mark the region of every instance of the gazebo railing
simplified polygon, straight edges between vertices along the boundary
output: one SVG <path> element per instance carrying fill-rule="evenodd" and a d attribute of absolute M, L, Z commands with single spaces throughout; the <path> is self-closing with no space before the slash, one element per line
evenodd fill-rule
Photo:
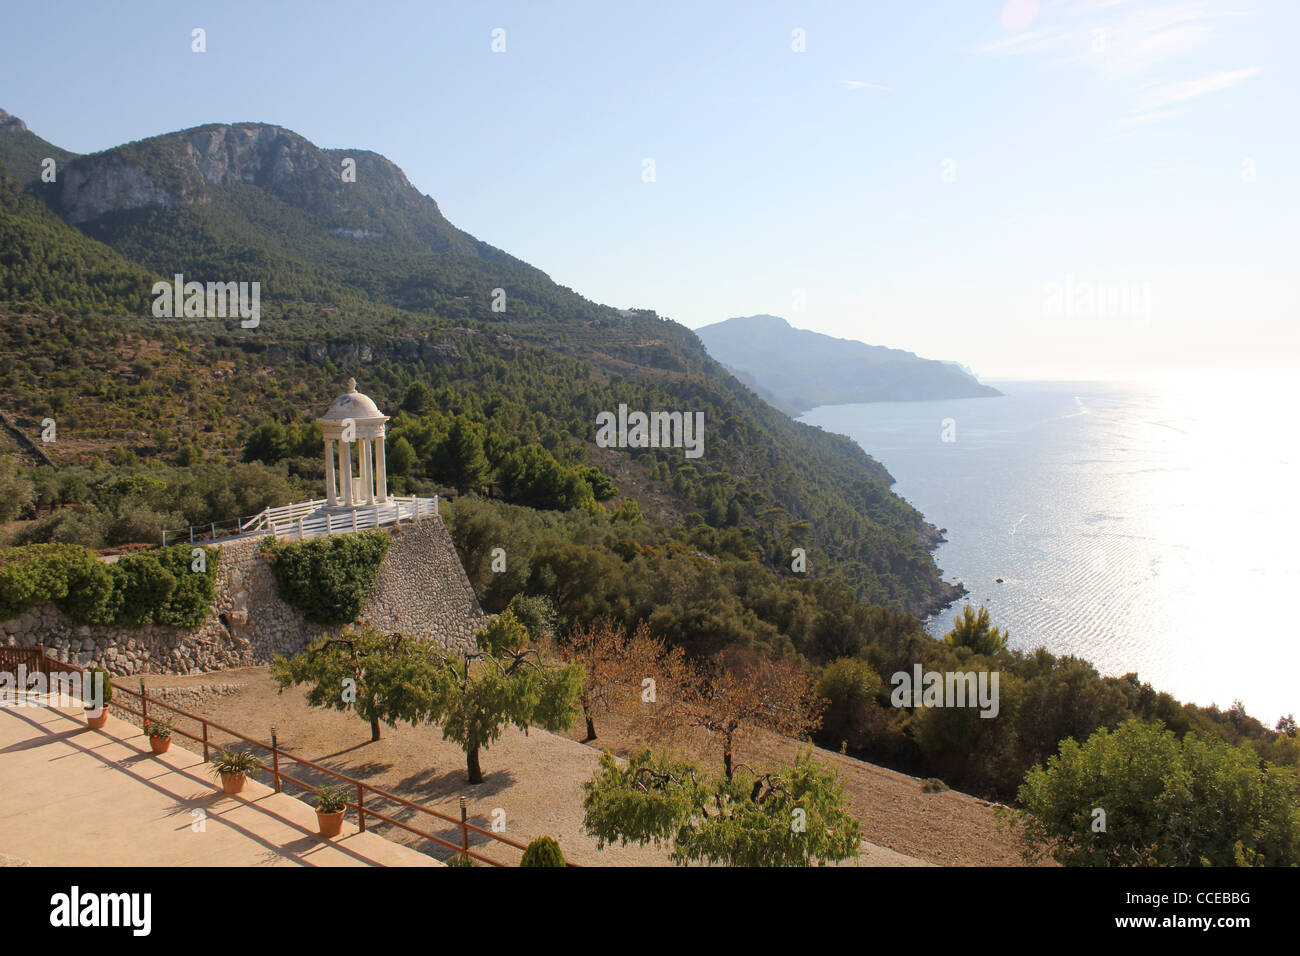
<path fill-rule="evenodd" d="M 260 533 L 271 534 L 278 539 L 301 540 L 380 527 L 401 522 L 439 516 L 438 497 L 422 498 L 414 496 L 391 496 L 386 504 L 358 505 L 353 508 L 322 512 L 326 502 L 322 499 L 265 509 L 257 515 L 163 532 L 163 545 L 185 543 L 208 542 Z"/>

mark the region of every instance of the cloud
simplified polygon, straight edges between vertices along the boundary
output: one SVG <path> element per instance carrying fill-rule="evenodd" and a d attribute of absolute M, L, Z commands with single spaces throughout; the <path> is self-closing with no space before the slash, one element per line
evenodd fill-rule
<path fill-rule="evenodd" d="M 891 87 L 881 84 L 866 81 L 856 80 L 843 80 L 839 81 L 847 90 L 855 90 L 865 88 L 886 91 L 892 91 Z"/>
<path fill-rule="evenodd" d="M 1134 114 L 1120 120 L 1120 126 L 1126 128 L 1141 126 L 1176 118 L 1185 115 L 1187 111 L 1183 109 L 1165 109 Z"/>
<path fill-rule="evenodd" d="M 1258 67 L 1219 71 L 1196 79 L 1180 80 L 1168 78 L 1189 55 L 1212 50 L 1216 25 L 1238 14 L 1221 10 L 1210 0 L 1170 0 L 1154 3 L 1138 3 L 1133 0 L 1065 0 L 1047 7 L 1032 28 L 983 43 L 976 49 L 988 55 L 1039 58 L 1050 66 L 1086 69 L 1130 104 L 1120 126 L 1134 127 L 1184 116 L 1190 111 L 1186 104 L 1202 96 L 1245 82 L 1260 72 Z"/>
<path fill-rule="evenodd" d="M 1216 92 L 1236 86 L 1252 78 L 1262 72 L 1258 66 L 1229 71 L 1221 71 L 1193 80 L 1163 84 L 1154 88 L 1144 108 L 1153 111 L 1161 110 L 1174 104 L 1183 103 L 1210 93 Z"/>

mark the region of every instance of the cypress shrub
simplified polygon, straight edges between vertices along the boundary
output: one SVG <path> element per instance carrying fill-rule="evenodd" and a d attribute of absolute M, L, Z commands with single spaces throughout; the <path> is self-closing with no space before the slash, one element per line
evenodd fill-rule
<path fill-rule="evenodd" d="M 520 867 L 564 867 L 566 862 L 558 844 L 553 838 L 544 835 L 536 838 L 529 844 L 523 855 Z"/>

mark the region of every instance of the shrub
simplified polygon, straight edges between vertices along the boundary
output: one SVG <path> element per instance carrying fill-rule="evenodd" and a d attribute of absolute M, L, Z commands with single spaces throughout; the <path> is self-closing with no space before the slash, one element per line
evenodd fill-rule
<path fill-rule="evenodd" d="M 950 789 L 941 779 L 931 777 L 926 779 L 923 783 L 922 788 L 922 792 L 927 793 L 934 793 L 946 791 Z"/>
<path fill-rule="evenodd" d="M 17 516 L 35 502 L 35 489 L 29 477 L 12 456 L 6 455 L 0 458 L 0 521 L 7 521 Z"/>
<path fill-rule="evenodd" d="M 551 600 L 545 595 L 528 596 L 521 593 L 511 598 L 506 610 L 511 611 L 516 620 L 526 628 L 531 638 L 537 642 L 548 642 L 555 638 L 557 623 L 557 616 Z"/>
<path fill-rule="evenodd" d="M 458 853 L 449 858 L 444 864 L 449 867 L 473 867 L 481 865 L 472 858 L 466 855 Z"/>
<path fill-rule="evenodd" d="M 345 810 L 351 790 L 350 786 L 342 785 L 331 786 L 327 784 L 317 788 L 314 792 L 317 810 L 322 813 L 335 813 Z"/>
<path fill-rule="evenodd" d="M 128 625 L 144 625 L 152 623 L 154 612 L 168 601 L 177 584 L 176 578 L 148 553 L 124 556 L 111 567 L 115 588 L 123 598 L 116 616 L 117 620 Z"/>
<path fill-rule="evenodd" d="M 852 658 L 840 658 L 825 666 L 819 674 L 816 687 L 817 696 L 825 702 L 822 737 L 829 741 L 841 740 L 856 748 L 869 741 L 870 715 L 876 709 L 875 698 L 882 686 L 882 681 L 873 667 L 864 660 Z"/>
<path fill-rule="evenodd" d="M 144 731 L 152 738 L 167 738 L 172 735 L 174 728 L 174 719 L 165 716 L 158 718 L 146 718 L 143 724 Z"/>
<path fill-rule="evenodd" d="M 520 865 L 522 867 L 563 867 L 567 864 L 557 842 L 549 836 L 540 836 L 531 841 L 524 853 Z"/>
<path fill-rule="evenodd" d="M 106 709 L 111 702 L 112 696 L 112 684 L 110 676 L 107 672 L 99 668 L 90 668 L 86 673 L 89 681 L 86 688 L 83 689 L 83 693 L 93 690 L 95 683 L 95 675 L 100 675 L 102 690 L 102 706 Z"/>
<path fill-rule="evenodd" d="M 160 512 L 141 502 L 132 501 L 122 505 L 117 515 L 109 522 L 105 532 L 105 540 L 110 545 L 141 543 L 153 544 L 160 541 L 164 530 L 185 524 L 184 517 L 176 512 Z"/>
<path fill-rule="evenodd" d="M 309 620 L 324 624 L 345 624 L 354 622 L 361 612 L 377 579 L 380 567 L 389 545 L 389 536 L 382 531 L 372 530 L 355 534 L 282 544 L 268 537 L 265 549 L 270 555 L 277 591 L 282 599 L 299 609 Z"/>
<path fill-rule="evenodd" d="M 220 553 L 218 549 L 207 549 L 205 571 L 192 571 L 192 552 L 189 545 L 178 545 L 164 549 L 157 549 L 124 556 L 111 569 L 121 602 L 115 616 L 115 623 L 131 625 L 156 624 L 179 627 L 196 627 L 205 619 L 214 599 L 217 566 Z"/>
<path fill-rule="evenodd" d="M 219 548 L 206 549 L 206 566 L 202 573 L 191 569 L 191 550 L 188 545 L 142 552 L 120 558 L 116 564 L 106 565 L 84 546 L 68 544 L 40 544 L 8 549 L 0 553 L 0 620 L 8 620 L 41 603 L 53 603 L 77 624 L 109 624 L 140 625 L 153 623 L 179 627 L 195 627 L 205 619 L 214 599 Z"/>
<path fill-rule="evenodd" d="M 263 768 L 263 761 L 251 751 L 245 750 L 236 752 L 223 748 L 211 758 L 211 771 L 214 776 L 219 776 L 223 774 L 251 774 Z"/>
<path fill-rule="evenodd" d="M 153 612 L 153 623 L 182 628 L 198 627 L 206 619 L 215 598 L 217 575 L 221 553 L 220 548 L 205 548 L 204 571 L 195 571 L 193 549 L 190 545 L 179 545 L 151 551 L 131 557 L 137 558 L 147 554 L 159 563 L 160 567 L 174 577 L 176 584 L 166 601 L 161 603 Z"/>
<path fill-rule="evenodd" d="M 1100 729 L 1081 744 L 1068 738 L 1044 767 L 1033 767 L 1020 788 L 1022 839 L 1027 859 L 1047 852 L 1065 865 L 1172 865 L 1176 866 L 1291 865 L 1300 864 L 1300 783 L 1293 769 L 1262 764 L 1250 747 L 1188 732 L 1181 741 L 1159 723 L 1127 720 L 1115 730 Z"/>
<path fill-rule="evenodd" d="M 105 516 L 96 511 L 80 512 L 63 508 L 22 528 L 16 537 L 16 544 L 21 545 L 50 543 L 79 544 L 89 548 L 101 547 L 104 543 Z"/>
<path fill-rule="evenodd" d="M 7 620 L 18 616 L 32 606 L 48 602 L 56 604 L 76 623 L 111 623 L 115 611 L 113 579 L 107 567 L 83 546 L 64 544 L 39 544 L 5 550 L 0 560 L 0 620 Z"/>

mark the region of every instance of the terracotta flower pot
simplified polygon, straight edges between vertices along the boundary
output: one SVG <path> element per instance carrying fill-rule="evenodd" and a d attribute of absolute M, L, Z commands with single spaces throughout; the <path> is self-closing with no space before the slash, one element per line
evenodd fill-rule
<path fill-rule="evenodd" d="M 319 834 L 326 837 L 334 837 L 340 834 L 345 812 L 344 810 L 328 813 L 317 810 Z"/>
<path fill-rule="evenodd" d="M 154 736 L 150 736 L 150 743 L 153 753 L 160 754 L 167 752 L 170 746 L 171 740 L 171 736 L 162 737 Z"/>
<path fill-rule="evenodd" d="M 108 709 L 104 708 L 102 712 L 97 716 L 93 716 L 87 712 L 86 718 L 89 729 L 100 729 L 104 727 L 108 718 Z"/>
<path fill-rule="evenodd" d="M 221 773 L 222 790 L 227 794 L 235 794 L 239 792 L 244 788 L 246 777 L 245 773 Z"/>

